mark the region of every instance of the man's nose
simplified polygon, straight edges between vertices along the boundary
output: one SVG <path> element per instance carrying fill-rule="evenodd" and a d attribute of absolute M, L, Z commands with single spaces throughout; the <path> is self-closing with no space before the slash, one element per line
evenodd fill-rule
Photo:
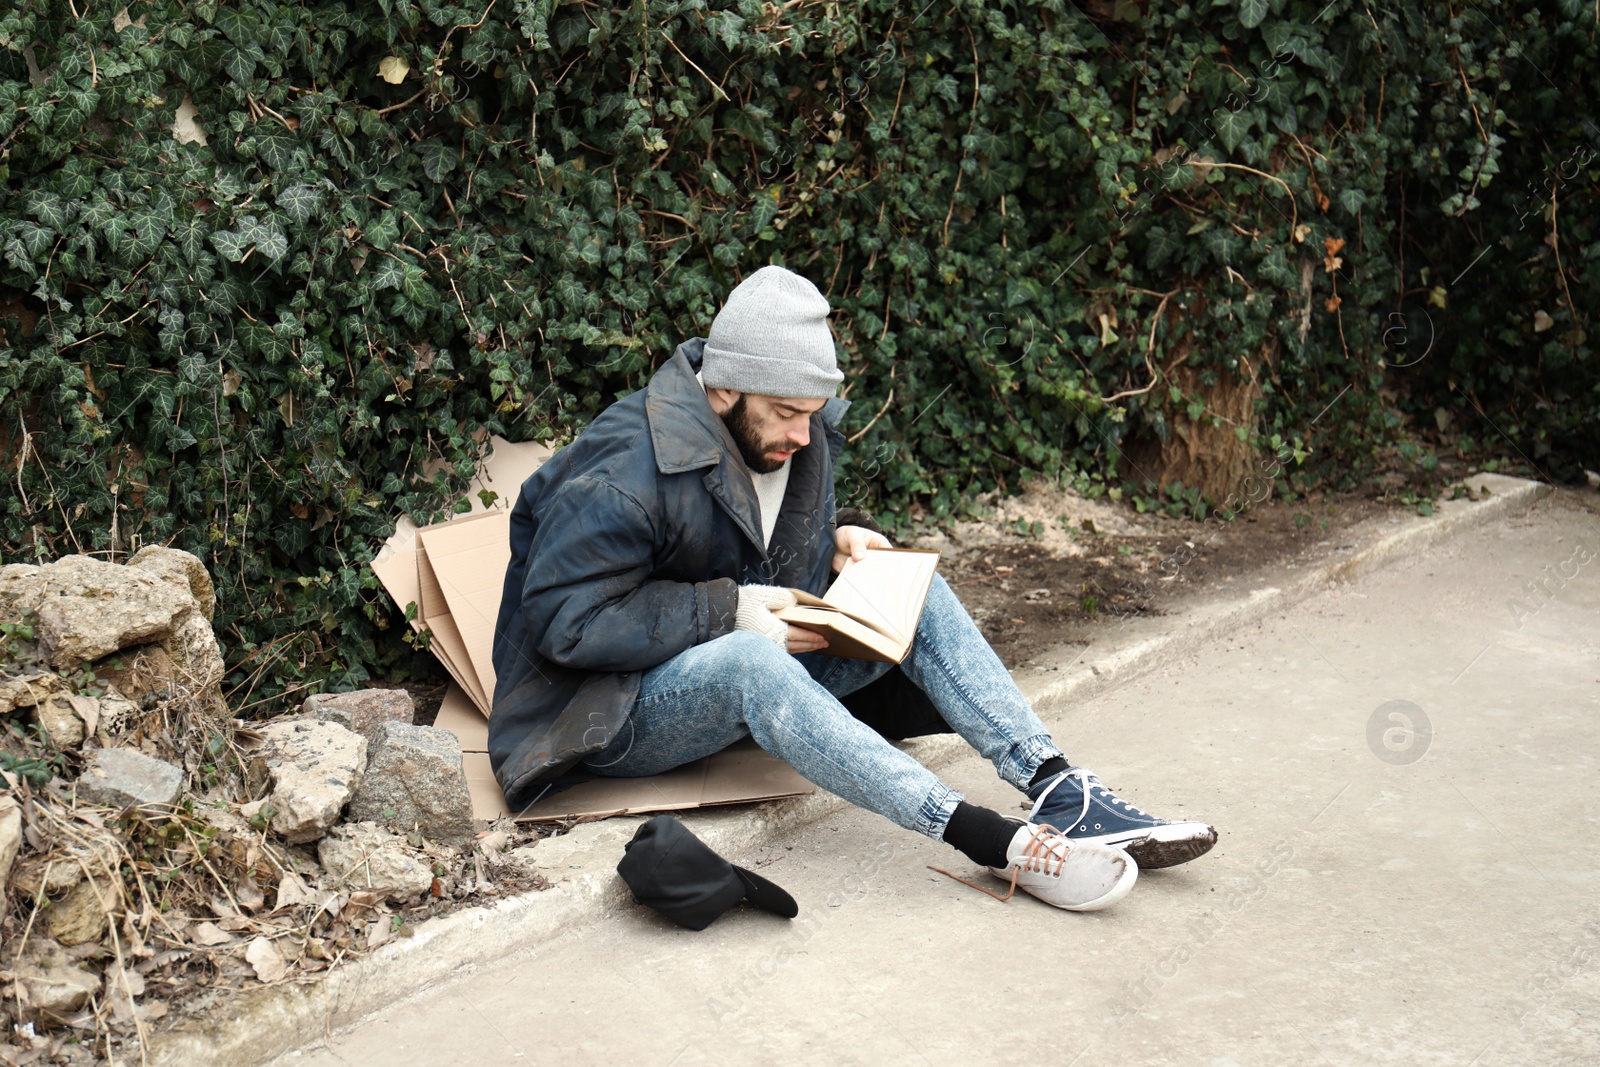
<path fill-rule="evenodd" d="M 806 423 L 802 424 L 796 429 L 791 429 L 787 435 L 787 440 L 801 448 L 806 447 L 809 443 L 809 419 Z"/>

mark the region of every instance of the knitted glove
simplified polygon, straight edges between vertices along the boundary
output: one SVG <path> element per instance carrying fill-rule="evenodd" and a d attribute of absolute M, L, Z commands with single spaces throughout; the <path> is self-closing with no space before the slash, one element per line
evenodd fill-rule
<path fill-rule="evenodd" d="M 739 587 L 734 629 L 751 631 L 761 634 L 774 642 L 780 650 L 787 651 L 788 624 L 776 617 L 775 612 L 798 603 L 794 593 L 787 588 L 748 583 Z"/>

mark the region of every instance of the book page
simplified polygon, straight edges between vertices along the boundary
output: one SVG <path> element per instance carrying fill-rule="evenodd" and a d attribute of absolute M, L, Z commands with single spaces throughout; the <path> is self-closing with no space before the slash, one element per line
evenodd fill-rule
<path fill-rule="evenodd" d="M 871 621 L 902 645 L 910 645 L 939 556 L 934 552 L 870 549 L 861 561 L 849 560 L 823 599 L 841 610 Z"/>

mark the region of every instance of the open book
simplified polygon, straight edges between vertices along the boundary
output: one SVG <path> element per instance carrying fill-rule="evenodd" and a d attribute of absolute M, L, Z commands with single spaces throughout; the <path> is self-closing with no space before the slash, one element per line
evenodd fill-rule
<path fill-rule="evenodd" d="M 789 623 L 824 634 L 829 643 L 823 654 L 848 658 L 900 663 L 908 655 L 939 558 L 938 551 L 911 549 L 868 549 L 862 561 L 849 560 L 823 597 L 793 589 L 800 603 L 777 612 L 777 617 Z"/>

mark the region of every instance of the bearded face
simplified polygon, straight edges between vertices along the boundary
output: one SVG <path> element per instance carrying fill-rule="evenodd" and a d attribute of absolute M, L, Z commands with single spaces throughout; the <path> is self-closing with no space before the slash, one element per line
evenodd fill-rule
<path fill-rule="evenodd" d="M 749 402 L 750 394 L 742 394 L 722 417 L 737 445 L 745 464 L 756 473 L 771 473 L 779 470 L 797 448 L 807 441 L 794 442 L 781 426 L 775 428 L 763 424 L 773 421 L 770 417 L 765 419 L 759 416 Z"/>

